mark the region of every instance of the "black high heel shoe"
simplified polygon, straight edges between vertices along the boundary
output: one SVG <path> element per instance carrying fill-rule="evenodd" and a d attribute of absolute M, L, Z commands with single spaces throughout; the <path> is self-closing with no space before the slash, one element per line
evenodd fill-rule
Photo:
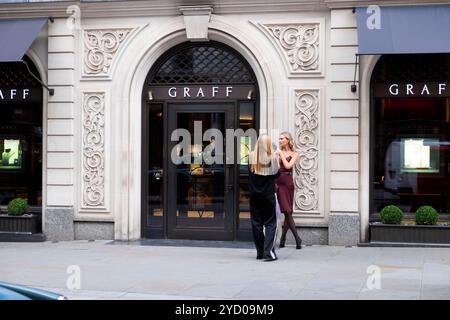
<path fill-rule="evenodd" d="M 279 249 L 280 248 L 284 248 L 285 246 L 286 237 L 284 236 L 283 235 L 280 239 Z"/>
<path fill-rule="evenodd" d="M 296 249 L 302 249 L 302 241 L 300 238 L 299 241 L 296 242 Z"/>

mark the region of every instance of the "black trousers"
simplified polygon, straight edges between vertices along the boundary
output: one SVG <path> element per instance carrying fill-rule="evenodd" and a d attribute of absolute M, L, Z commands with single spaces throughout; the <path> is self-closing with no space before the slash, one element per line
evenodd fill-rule
<path fill-rule="evenodd" d="M 275 195 L 270 196 L 259 194 L 252 194 L 250 196 L 250 206 L 252 230 L 254 240 L 257 252 L 257 257 L 265 259 L 271 259 L 276 258 L 275 249 L 275 244 L 277 228 L 277 221 L 275 207 Z"/>

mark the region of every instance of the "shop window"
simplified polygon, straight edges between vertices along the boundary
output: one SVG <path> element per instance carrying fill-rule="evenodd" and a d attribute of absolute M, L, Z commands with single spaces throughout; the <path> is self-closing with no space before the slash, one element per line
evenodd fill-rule
<path fill-rule="evenodd" d="M 450 93 L 450 55 L 442 55 L 409 55 L 407 56 L 387 56 L 380 59 L 372 78 L 372 88 L 373 96 L 371 112 L 372 124 L 371 146 L 372 172 L 372 213 L 376 216 L 384 206 L 391 204 L 397 205 L 407 213 L 414 213 L 420 205 L 430 205 L 440 213 L 442 218 L 447 218 L 450 208 L 450 95 L 444 91 L 449 83 Z M 383 90 L 378 88 L 392 88 L 393 83 L 395 89 L 405 87 L 404 93 L 400 94 L 394 90 Z M 407 69 L 401 72 L 402 67 Z"/>
<path fill-rule="evenodd" d="M 31 206 L 42 206 L 42 89 L 40 85 L 28 72 L 25 65 L 19 62 L 13 63 L 0 63 L 0 182 L 0 205 L 6 205 L 14 198 L 19 197 L 27 199 Z M 37 75 L 38 73 L 32 62 L 26 56 L 25 59 L 33 73 Z"/>

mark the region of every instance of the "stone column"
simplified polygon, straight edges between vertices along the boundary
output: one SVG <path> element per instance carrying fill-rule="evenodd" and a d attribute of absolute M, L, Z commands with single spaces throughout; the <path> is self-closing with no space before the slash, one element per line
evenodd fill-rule
<path fill-rule="evenodd" d="M 358 92 L 351 92 L 355 69 L 355 55 L 357 51 L 357 38 L 356 17 L 351 9 L 331 10 L 331 35 L 330 58 L 331 64 L 330 68 L 329 109 L 329 136 L 330 152 L 329 156 L 330 162 L 329 174 L 330 182 L 329 245 L 356 245 L 359 241 L 360 236 L 359 183 L 359 107 Z"/>
<path fill-rule="evenodd" d="M 74 169 L 74 122 L 73 118 L 74 100 L 74 58 L 75 54 L 74 37 L 74 31 L 67 26 L 66 19 L 55 19 L 53 23 L 49 21 L 48 28 L 48 76 L 49 86 L 55 89 L 54 97 L 49 95 L 47 121 L 47 131 L 44 135 L 47 139 L 46 187 L 46 201 L 44 215 L 44 232 L 48 240 L 59 241 L 74 239 L 74 185 L 73 181 Z"/>

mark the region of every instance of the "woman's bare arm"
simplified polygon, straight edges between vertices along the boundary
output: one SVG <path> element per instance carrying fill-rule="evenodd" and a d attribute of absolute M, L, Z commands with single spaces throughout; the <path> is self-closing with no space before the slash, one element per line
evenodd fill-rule
<path fill-rule="evenodd" d="M 296 162 L 299 158 L 299 154 L 296 152 L 294 152 L 290 160 L 291 161 L 287 161 L 286 157 L 281 153 L 280 154 L 280 158 L 282 161 L 285 168 L 289 170 L 294 166 Z"/>

